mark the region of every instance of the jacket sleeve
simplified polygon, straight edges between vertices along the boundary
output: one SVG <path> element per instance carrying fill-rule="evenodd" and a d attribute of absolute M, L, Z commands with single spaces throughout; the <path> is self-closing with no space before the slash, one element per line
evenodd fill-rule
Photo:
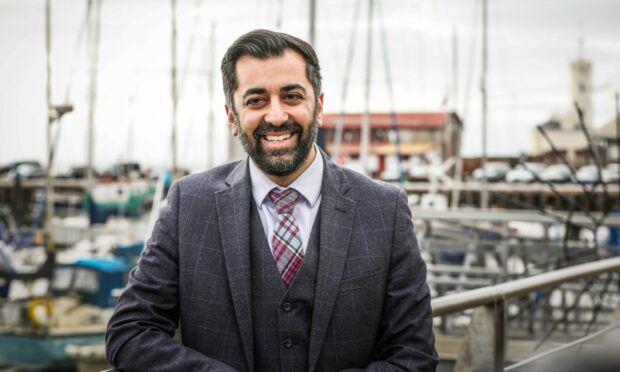
<path fill-rule="evenodd" d="M 116 368 L 123 371 L 234 371 L 234 369 L 185 346 L 172 337 L 178 325 L 179 311 L 178 294 L 179 262 L 178 258 L 179 184 L 175 183 L 169 191 L 167 205 L 163 207 L 157 222 L 136 267 L 130 272 L 127 286 L 120 297 L 108 325 L 105 337 L 107 359 Z"/>
<path fill-rule="evenodd" d="M 421 257 L 411 218 L 411 212 L 407 202 L 407 196 L 403 190 L 399 190 L 395 208 L 393 240 L 386 291 L 381 322 L 381 329 L 377 342 L 374 361 L 362 371 L 412 371 L 421 372 L 434 371 L 438 362 L 432 325 L 432 317 L 430 297 L 430 293 L 426 280 L 426 265 Z"/>

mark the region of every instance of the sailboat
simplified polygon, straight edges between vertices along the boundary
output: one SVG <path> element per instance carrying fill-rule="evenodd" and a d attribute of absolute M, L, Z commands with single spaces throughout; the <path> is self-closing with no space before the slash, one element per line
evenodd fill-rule
<path fill-rule="evenodd" d="M 0 277 L 4 282 L 4 295 L 0 300 L 0 367 L 8 365 L 19 370 L 41 370 L 75 368 L 75 361 L 68 356 L 65 350 L 68 345 L 93 345 L 103 343 L 106 325 L 114 306 L 117 290 L 125 286 L 128 272 L 134 265 L 144 243 L 131 245 L 116 251 L 125 254 L 114 257 L 94 257 L 62 262 L 59 258 L 64 252 L 58 252 L 53 238 L 54 232 L 52 224 L 54 212 L 54 184 L 51 174 L 54 151 L 52 129 L 63 115 L 71 111 L 67 105 L 54 106 L 51 102 L 50 33 L 51 0 L 46 0 L 45 7 L 47 71 L 47 135 L 48 161 L 46 173 L 45 212 L 43 231 L 36 234 L 37 238 L 31 240 L 32 246 L 23 249 L 27 254 L 14 254 L 10 246 L 13 242 L 4 242 L 0 251 Z M 100 4 L 98 0 L 95 5 L 99 14 Z"/>

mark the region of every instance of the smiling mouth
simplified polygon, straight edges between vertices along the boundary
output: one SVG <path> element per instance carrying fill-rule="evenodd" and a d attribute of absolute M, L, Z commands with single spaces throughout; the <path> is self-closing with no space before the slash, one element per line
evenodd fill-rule
<path fill-rule="evenodd" d="M 285 123 L 279 126 L 276 126 L 269 123 L 262 123 L 256 130 L 254 133 L 254 138 L 257 140 L 262 139 L 266 141 L 271 142 L 283 141 L 288 139 L 299 133 L 303 130 L 301 126 L 295 123 Z"/>
<path fill-rule="evenodd" d="M 264 137 L 267 141 L 272 142 L 282 141 L 290 138 L 293 135 L 290 133 L 284 133 L 286 134 L 272 135 L 265 135 Z"/>
<path fill-rule="evenodd" d="M 266 133 L 260 136 L 260 140 L 262 143 L 263 150 L 270 155 L 277 156 L 286 154 L 292 151 L 297 145 L 297 133 L 293 132 L 272 132 L 270 133 Z"/>

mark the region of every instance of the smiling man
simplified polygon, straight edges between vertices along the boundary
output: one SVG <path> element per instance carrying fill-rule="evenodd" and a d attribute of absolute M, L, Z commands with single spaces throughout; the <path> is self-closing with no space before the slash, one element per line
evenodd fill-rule
<path fill-rule="evenodd" d="M 322 113 L 323 95 L 316 91 L 306 76 L 306 63 L 302 55 L 292 50 L 285 50 L 282 55 L 263 60 L 247 55 L 237 59 L 235 74 L 237 85 L 235 91 L 230 93 L 226 108 L 233 135 L 239 135 L 243 147 L 257 167 L 281 186 L 287 186 L 306 170 L 316 156 L 314 145 L 318 126 L 322 124 Z"/>
<path fill-rule="evenodd" d="M 230 47 L 221 62 L 227 113 L 232 135 L 239 138 L 249 158 L 179 180 L 172 187 L 158 221 L 136 268 L 131 272 L 127 288 L 120 298 L 105 335 L 108 360 L 120 370 L 134 371 L 434 371 L 437 363 L 425 266 L 420 256 L 405 192 L 335 165 L 315 144 L 317 128 L 322 125 L 323 109 L 320 69 L 317 57 L 311 45 L 290 35 L 258 29 L 240 37 Z M 181 339 L 173 338 L 176 327 L 180 328 Z"/>

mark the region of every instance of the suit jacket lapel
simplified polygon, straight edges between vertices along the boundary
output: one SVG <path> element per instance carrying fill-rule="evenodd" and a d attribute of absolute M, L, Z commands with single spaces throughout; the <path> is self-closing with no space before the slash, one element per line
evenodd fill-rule
<path fill-rule="evenodd" d="M 322 153 L 324 161 L 324 172 L 322 184 L 320 215 L 320 253 L 318 265 L 318 272 L 316 285 L 309 350 L 309 371 L 314 371 L 320 354 L 337 296 L 344 267 L 348 252 L 354 219 L 356 202 L 344 196 L 350 186 L 341 170 L 327 158 L 326 154 Z"/>
<path fill-rule="evenodd" d="M 249 371 L 253 371 L 253 334 L 251 300 L 250 241 L 250 208 L 252 207 L 251 184 L 247 161 L 242 162 L 235 168 L 226 181 L 229 187 L 215 193 L 220 234 L 222 240 L 223 252 L 234 309 Z"/>

